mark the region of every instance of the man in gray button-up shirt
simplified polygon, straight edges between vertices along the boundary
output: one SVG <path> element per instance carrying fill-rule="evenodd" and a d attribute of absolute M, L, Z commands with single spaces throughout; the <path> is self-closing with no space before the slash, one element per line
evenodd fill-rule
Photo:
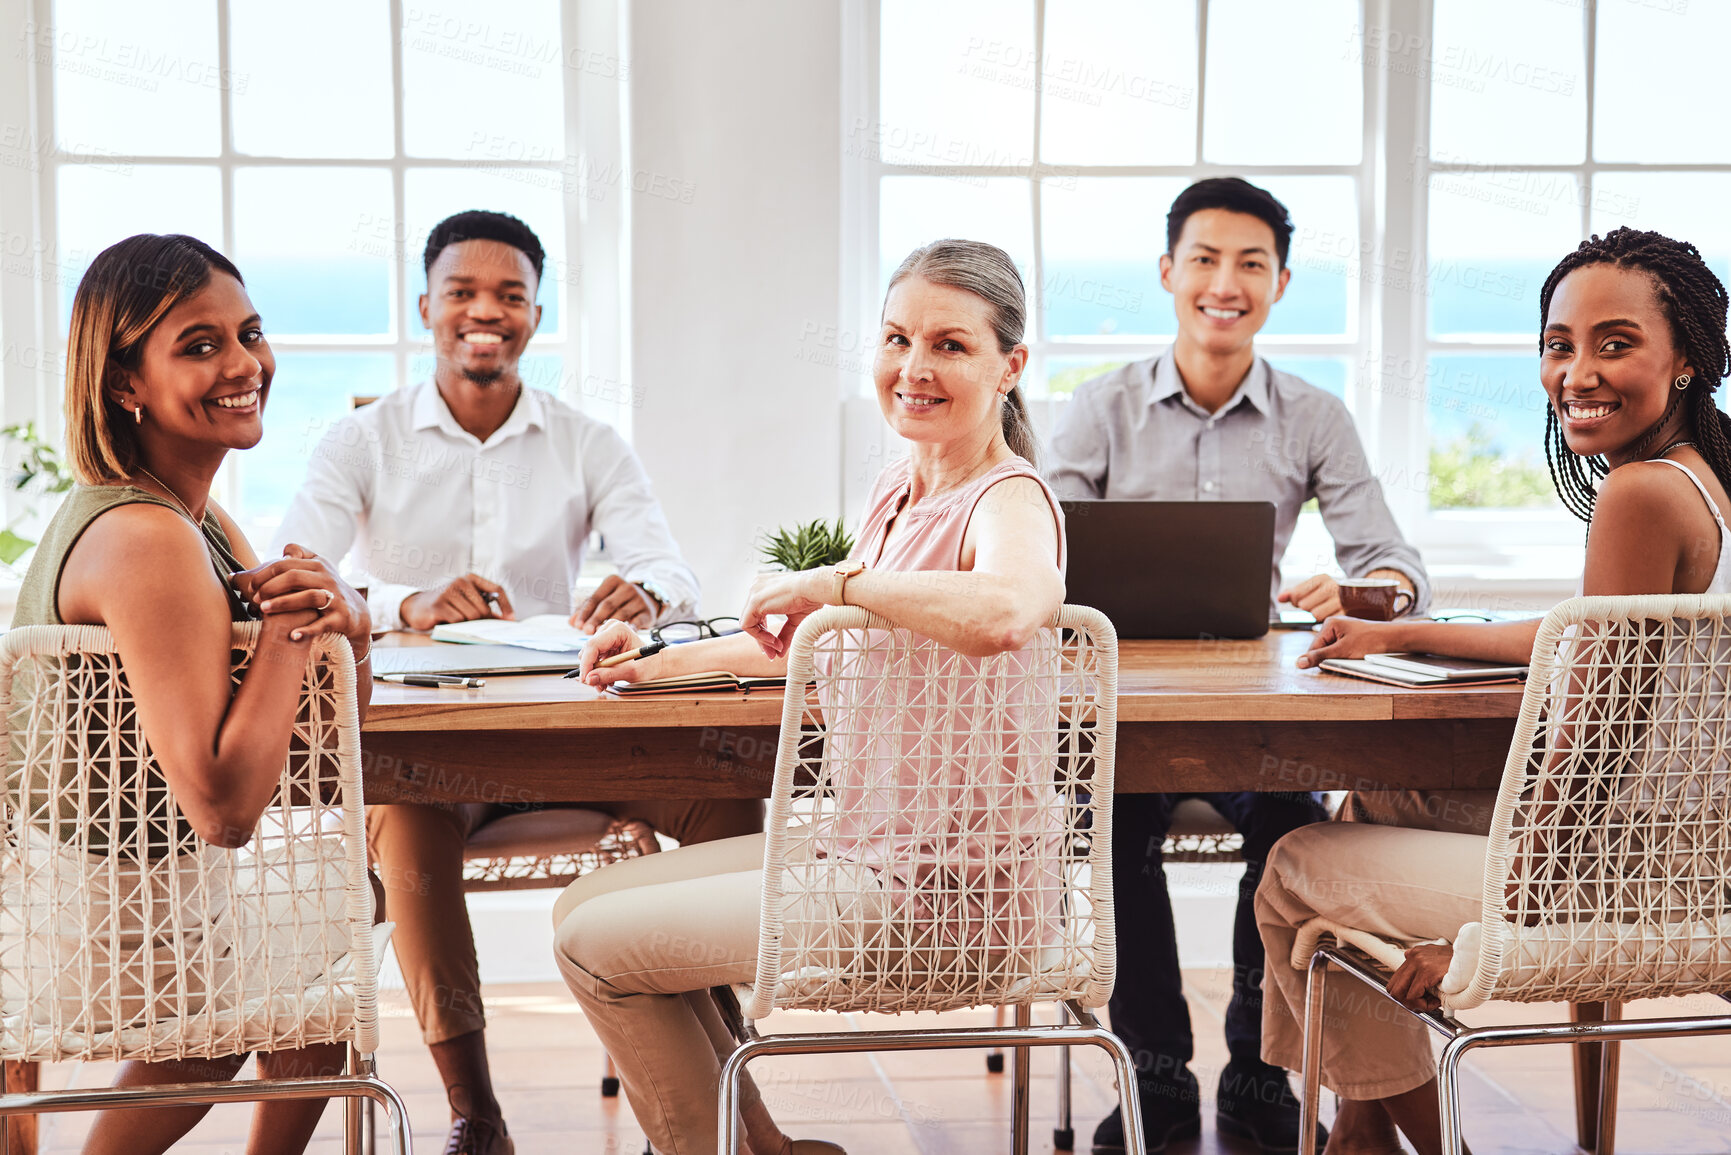
<path fill-rule="evenodd" d="M 1179 331 L 1171 351 L 1083 383 L 1065 408 L 1053 438 L 1047 476 L 1064 499 L 1268 500 L 1277 506 L 1271 593 L 1321 617 L 1340 610 L 1335 580 L 1318 573 L 1282 591 L 1279 566 L 1302 505 L 1316 497 L 1347 575 L 1394 577 L 1424 606 L 1430 594 L 1421 558 L 1400 535 L 1344 406 L 1337 398 L 1269 365 L 1255 354 L 1254 338 L 1291 278 L 1286 263 L 1292 227 L 1285 208 L 1270 194 L 1234 177 L 1200 181 L 1178 197 L 1168 215 L 1168 252 L 1160 259 L 1162 285 L 1173 295 Z M 1120 978 L 1109 1005 L 1111 1024 L 1136 1057 L 1148 1149 L 1194 1134 L 1200 1127 L 1199 1085 L 1188 1068 L 1194 1048 L 1160 851 L 1180 795 L 1124 794 L 1115 801 L 1114 878 Z M 1298 1146 L 1298 1109 L 1284 1071 L 1261 1060 L 1261 984 L 1264 956 L 1251 902 L 1267 853 L 1282 834 L 1325 815 L 1312 795 L 1238 792 L 1200 795 L 1242 832 L 1245 869 L 1235 922 L 1233 991 L 1223 1025 L 1231 1061 L 1219 1075 L 1216 1126 L 1274 1153 Z M 1114 1155 L 1124 1149 L 1122 1122 L 1116 1112 L 1098 1125 L 1094 1155 Z"/>
<path fill-rule="evenodd" d="M 1390 576 L 1415 591 L 1420 608 L 1429 603 L 1429 584 L 1419 554 L 1403 537 L 1388 508 L 1344 404 L 1334 396 L 1255 357 L 1233 394 L 1212 413 L 1187 392 L 1173 351 L 1134 363 L 1082 384 L 1068 403 L 1053 439 L 1048 477 L 1061 498 L 1182 501 L 1272 501 L 1276 508 L 1271 597 L 1280 592 L 1281 563 L 1302 505 L 1316 497 L 1342 570 L 1351 576 Z M 1307 576 L 1288 593 L 1298 606 L 1323 616 L 1340 611 L 1334 580 Z"/>

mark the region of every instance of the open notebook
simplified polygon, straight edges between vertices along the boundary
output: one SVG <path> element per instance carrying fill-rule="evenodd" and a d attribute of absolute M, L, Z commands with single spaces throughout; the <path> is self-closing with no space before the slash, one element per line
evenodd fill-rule
<path fill-rule="evenodd" d="M 714 691 L 750 692 L 754 690 L 784 690 L 786 685 L 786 677 L 743 677 L 724 671 L 709 671 L 674 677 L 636 682 L 618 682 L 607 686 L 607 692 L 622 696 L 636 696 Z"/>
<path fill-rule="evenodd" d="M 560 614 L 543 614 L 516 621 L 497 618 L 488 618 L 436 625 L 431 634 L 434 641 L 481 645 L 507 645 L 547 652 L 569 653 L 580 651 L 592 636 L 569 625 L 567 616 Z"/>
<path fill-rule="evenodd" d="M 516 646 L 478 645 L 459 645 L 375 646 L 372 652 L 372 670 L 375 677 L 387 674 L 442 674 L 479 676 L 490 675 L 563 673 L 578 666 L 579 656 L 571 652 L 551 653 Z"/>

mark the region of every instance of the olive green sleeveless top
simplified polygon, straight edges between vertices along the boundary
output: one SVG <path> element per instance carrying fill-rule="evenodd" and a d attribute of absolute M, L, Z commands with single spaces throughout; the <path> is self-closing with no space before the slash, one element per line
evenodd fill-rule
<path fill-rule="evenodd" d="M 65 750 L 55 759 L 62 767 L 23 785 L 25 813 L 37 815 L 38 826 L 50 827 L 49 810 L 57 812 L 61 829 L 70 831 L 80 818 L 94 818 L 88 829 L 88 846 L 93 853 L 106 853 L 113 844 L 135 843 L 140 825 L 147 826 L 145 858 L 160 858 L 189 847 L 192 831 L 173 803 L 166 783 L 153 765 L 141 790 L 109 791 L 105 758 L 83 759 L 91 765 L 89 787 L 93 796 L 113 798 L 112 812 L 82 816 L 77 813 L 77 751 Z M 57 606 L 58 589 L 66 559 L 86 529 L 101 515 L 126 504 L 156 504 L 184 513 L 175 504 L 135 486 L 79 486 L 69 492 L 44 532 L 20 589 L 12 626 L 64 625 Z M 229 585 L 229 576 L 243 568 L 214 513 L 207 510 L 202 529 L 213 567 L 227 588 L 231 621 L 252 619 L 251 607 Z M 27 670 L 20 670 L 13 695 L 22 702 L 31 691 Z M 17 750 L 10 765 L 19 766 Z M 147 581 L 149 575 L 130 575 Z"/>
<path fill-rule="evenodd" d="M 57 608 L 58 587 L 66 559 L 82 535 L 99 516 L 115 508 L 129 504 L 156 504 L 186 516 L 174 503 L 135 486 L 78 486 L 68 493 L 43 534 L 21 586 L 12 625 L 64 625 Z M 231 621 L 245 621 L 254 617 L 249 606 L 229 584 L 230 575 L 244 568 L 233 552 L 233 548 L 214 513 L 208 509 L 201 527 L 213 565 L 228 590 Z"/>

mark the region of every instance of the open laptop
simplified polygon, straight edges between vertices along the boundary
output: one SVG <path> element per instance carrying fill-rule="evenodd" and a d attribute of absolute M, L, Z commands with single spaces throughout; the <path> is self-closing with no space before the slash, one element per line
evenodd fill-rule
<path fill-rule="evenodd" d="M 1064 501 L 1068 550 L 1066 602 L 1099 608 L 1113 623 L 1120 637 L 1128 639 L 1193 638 L 1253 638 L 1269 630 L 1275 506 L 1268 502 Z"/>
<path fill-rule="evenodd" d="M 428 645 L 398 646 L 376 646 L 372 652 L 372 670 L 375 675 L 399 674 L 497 675 L 565 672 L 579 667 L 580 652 L 558 653 L 506 645 L 435 643 Z"/>

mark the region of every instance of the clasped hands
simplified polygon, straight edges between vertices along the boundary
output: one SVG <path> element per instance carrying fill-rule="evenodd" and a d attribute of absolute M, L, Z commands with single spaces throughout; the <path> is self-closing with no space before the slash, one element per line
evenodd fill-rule
<path fill-rule="evenodd" d="M 267 618 L 294 614 L 311 616 L 293 626 L 288 636 L 296 643 L 329 633 L 345 635 L 357 649 L 363 648 L 371 632 L 371 619 L 366 603 L 326 560 L 302 546 L 292 543 L 286 545 L 283 557 L 231 575 L 231 583 L 239 595 Z"/>

